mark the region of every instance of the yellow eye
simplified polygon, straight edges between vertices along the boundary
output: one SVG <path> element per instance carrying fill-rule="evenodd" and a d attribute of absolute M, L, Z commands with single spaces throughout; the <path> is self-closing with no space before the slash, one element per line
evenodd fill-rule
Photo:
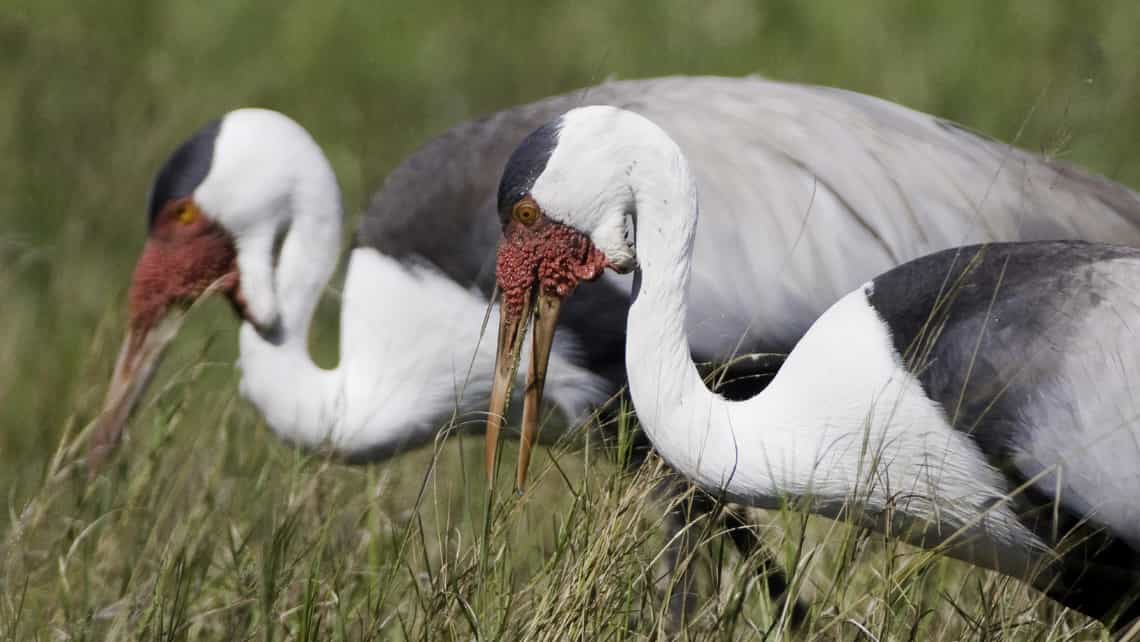
<path fill-rule="evenodd" d="M 539 218 L 539 210 L 536 204 L 528 198 L 518 202 L 513 208 L 513 217 L 519 222 L 528 226 L 534 223 Z"/>
<path fill-rule="evenodd" d="M 175 211 L 175 216 L 180 223 L 186 225 L 192 223 L 196 220 L 198 215 L 196 207 L 191 203 L 181 203 Z"/>

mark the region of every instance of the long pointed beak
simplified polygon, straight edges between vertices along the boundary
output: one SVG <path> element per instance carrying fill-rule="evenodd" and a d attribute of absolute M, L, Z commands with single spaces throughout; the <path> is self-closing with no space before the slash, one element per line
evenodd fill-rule
<path fill-rule="evenodd" d="M 186 314 L 180 310 L 172 309 L 169 313 L 148 329 L 131 328 L 120 350 L 101 413 L 88 443 L 87 463 L 89 476 L 94 476 L 101 465 L 121 440 L 123 430 L 137 402 L 149 383 L 166 347 L 176 335 Z"/>
<path fill-rule="evenodd" d="M 537 437 L 542 399 L 548 364 L 562 300 L 571 294 L 580 282 L 596 279 L 608 264 L 605 254 L 597 249 L 585 234 L 556 221 L 541 219 L 530 224 L 513 221 L 507 224 L 496 256 L 496 278 L 500 293 L 500 331 L 486 431 L 486 461 L 488 480 L 493 482 L 500 430 L 520 356 L 520 348 L 530 319 L 534 317 L 533 345 L 524 398 L 523 421 L 515 490 L 524 490 L 532 450 Z"/>
<path fill-rule="evenodd" d="M 524 299 L 521 314 L 513 315 L 505 310 L 501 312 L 499 338 L 486 431 L 486 467 L 489 481 L 493 479 L 500 431 L 521 354 L 521 348 L 528 324 L 533 316 L 531 361 L 526 383 L 518 464 L 516 475 L 516 491 L 524 490 L 533 446 L 537 440 L 541 406 L 547 369 L 562 299 L 554 294 L 539 293 L 536 302 L 532 305 L 533 294 L 529 291 Z"/>
<path fill-rule="evenodd" d="M 513 381 L 519 361 L 522 342 L 526 328 L 534 311 L 531 303 L 532 295 L 529 290 L 523 299 L 521 310 L 517 314 L 510 312 L 502 299 L 500 306 L 500 324 L 496 360 L 494 368 L 490 404 L 486 427 L 485 465 L 489 483 L 493 481 L 495 469 L 498 442 Z"/>
<path fill-rule="evenodd" d="M 533 446 L 537 439 L 541 406 L 547 369 L 562 298 L 544 293 L 540 293 L 534 311 L 534 326 L 532 332 L 533 341 L 530 366 L 525 391 L 521 436 L 516 481 L 516 487 L 518 491 L 524 490 Z"/>

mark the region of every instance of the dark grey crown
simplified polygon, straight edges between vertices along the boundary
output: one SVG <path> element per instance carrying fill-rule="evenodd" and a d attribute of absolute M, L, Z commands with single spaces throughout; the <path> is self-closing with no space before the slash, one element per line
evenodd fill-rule
<path fill-rule="evenodd" d="M 518 146 L 511 155 L 506 165 L 499 185 L 497 205 L 501 221 L 504 226 L 509 222 L 511 209 L 516 202 L 529 193 L 536 179 L 543 173 L 557 143 L 558 133 L 561 126 L 561 116 L 543 125 L 529 134 Z"/>
<path fill-rule="evenodd" d="M 177 148 L 166 161 L 155 178 L 149 199 L 148 212 L 148 227 L 153 226 L 155 220 L 164 205 L 172 200 L 189 196 L 208 175 L 212 162 L 215 142 L 221 123 L 220 119 L 211 122 L 204 126 Z"/>

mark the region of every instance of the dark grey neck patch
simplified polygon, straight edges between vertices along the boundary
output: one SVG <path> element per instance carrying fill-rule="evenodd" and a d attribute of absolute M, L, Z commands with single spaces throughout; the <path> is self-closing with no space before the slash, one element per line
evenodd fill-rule
<path fill-rule="evenodd" d="M 222 122 L 220 118 L 205 125 L 176 149 L 162 166 L 153 183 L 148 206 L 148 228 L 153 226 L 155 220 L 164 205 L 172 200 L 190 196 L 207 176 L 212 164 L 215 142 Z"/>
<path fill-rule="evenodd" d="M 518 146 L 511 155 L 506 165 L 499 185 L 497 207 L 501 221 L 504 226 L 508 223 L 512 206 L 530 192 L 537 178 L 543 173 L 557 143 L 558 133 L 561 126 L 561 116 L 543 125 L 529 134 Z"/>
<path fill-rule="evenodd" d="M 1033 336 L 1043 329 L 1044 317 L 1054 313 L 1055 302 L 1073 296 L 1077 290 L 1093 295 L 1081 277 L 1086 266 L 1117 258 L 1138 256 L 1134 248 L 1079 241 L 1039 241 L 995 243 L 947 249 L 910 261 L 875 278 L 869 301 L 890 328 L 895 348 L 899 355 L 910 357 L 917 347 L 914 342 L 932 338 L 935 327 L 942 327 L 937 344 L 927 347 L 938 353 L 957 350 L 966 356 L 976 351 L 977 333 L 966 334 L 961 345 L 952 344 L 948 330 L 959 328 L 964 321 L 980 322 L 993 315 L 1000 314 L 1026 332 L 1022 336 Z"/>

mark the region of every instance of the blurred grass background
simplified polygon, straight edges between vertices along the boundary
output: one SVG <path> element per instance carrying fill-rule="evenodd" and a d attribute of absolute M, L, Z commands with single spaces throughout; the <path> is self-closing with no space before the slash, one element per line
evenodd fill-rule
<path fill-rule="evenodd" d="M 1012 0 L 820 2 L 723 0 L 508 2 L 315 2 L 255 0 L 189 3 L 112 0 L 5 0 L 0 9 L 0 488 L 3 498 L 0 633 L 68 639 L 114 637 L 261 637 L 312 631 L 354 639 L 383 622 L 385 635 L 487 635 L 494 629 L 461 623 L 488 604 L 457 608 L 450 598 L 471 596 L 429 568 L 447 557 L 484 560 L 474 543 L 485 507 L 466 456 L 453 447 L 441 456 L 448 485 L 429 484 L 431 516 L 411 510 L 432 452 L 362 470 L 307 460 L 276 441 L 236 396 L 236 327 L 225 304 L 206 305 L 190 320 L 133 427 L 134 443 L 115 473 L 116 485 L 87 489 L 60 446 L 95 416 L 121 335 L 126 285 L 145 230 L 144 204 L 154 170 L 173 146 L 203 123 L 237 106 L 281 109 L 305 125 L 323 146 L 338 173 L 351 221 L 387 172 L 419 144 L 463 119 L 608 79 L 680 74 L 751 74 L 858 90 L 928 111 L 1035 151 L 1067 158 L 1133 187 L 1140 186 L 1139 2 Z M 613 494 L 612 511 L 644 490 L 644 480 L 583 480 L 580 454 L 563 457 L 568 477 L 550 476 L 538 490 L 543 508 L 513 507 L 548 537 L 595 517 L 564 486 Z M 337 301 L 330 296 L 321 309 L 313 341 L 318 360 L 329 365 L 335 354 Z M 503 586 L 522 583 L 543 561 L 525 556 L 495 562 Z M 334 583 L 356 586 L 368 577 L 361 601 L 305 601 Z M 279 601 L 272 587 L 291 560 L 309 571 L 291 585 L 296 601 Z M 149 628 L 144 614 L 194 613 L 196 620 Z M 985 629 L 977 612 L 946 629 L 951 637 Z M 309 604 L 319 620 L 302 625 L 286 604 Z M 455 617 L 449 630 L 420 619 L 435 611 Z M 384 547 L 375 542 L 412 525 L 423 542 L 393 535 Z M 654 511 L 648 517 L 618 513 L 651 533 Z M 394 607 L 379 576 L 412 607 Z M 201 591 L 167 598 L 163 583 Z M 296 553 L 295 534 L 315 527 L 298 540 L 320 555 Z M 425 572 L 432 579 L 415 599 L 407 596 Z M 1019 592 L 986 575 L 979 604 L 993 585 Z M 256 574 L 242 565 L 248 550 L 262 567 Z M 937 563 L 937 573 L 983 576 Z M 357 607 L 376 614 L 354 630 Z M 550 552 L 541 536 L 528 550 Z M 645 633 L 623 625 L 606 631 Z M 944 596 L 946 587 L 920 588 Z"/>

